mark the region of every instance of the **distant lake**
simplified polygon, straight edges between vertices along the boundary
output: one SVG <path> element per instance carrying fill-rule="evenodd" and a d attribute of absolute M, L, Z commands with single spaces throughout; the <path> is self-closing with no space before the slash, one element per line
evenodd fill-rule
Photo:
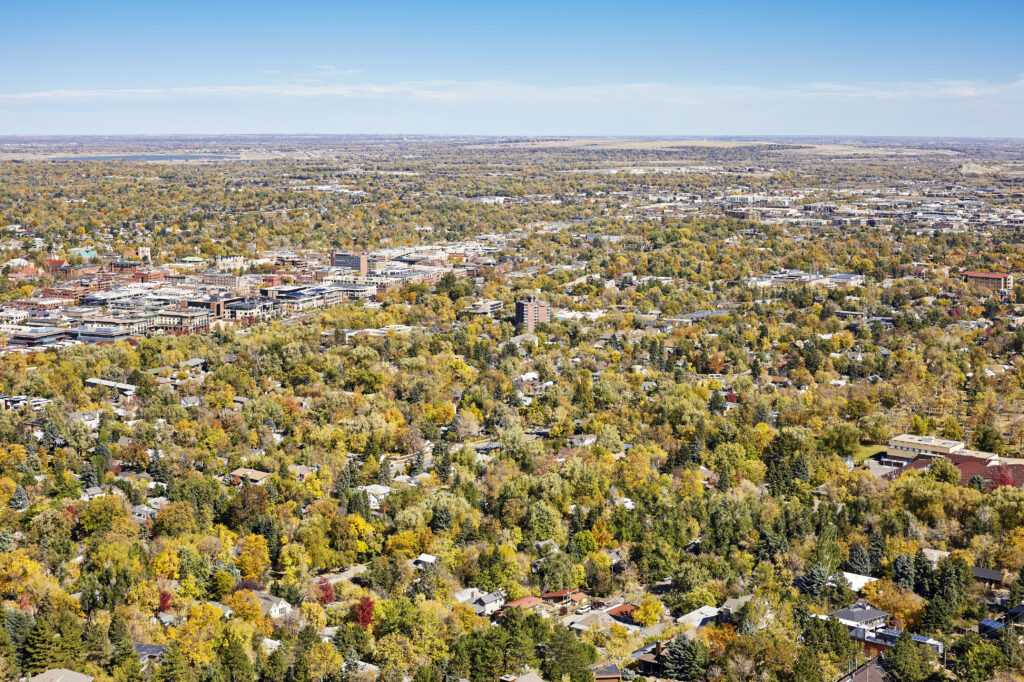
<path fill-rule="evenodd" d="M 62 161 L 110 161 L 115 160 L 138 161 L 157 161 L 180 160 L 214 160 L 237 159 L 240 157 L 227 155 L 203 154 L 180 155 L 168 154 L 126 154 L 120 155 L 75 156 L 71 157 L 55 157 L 51 160 Z"/>

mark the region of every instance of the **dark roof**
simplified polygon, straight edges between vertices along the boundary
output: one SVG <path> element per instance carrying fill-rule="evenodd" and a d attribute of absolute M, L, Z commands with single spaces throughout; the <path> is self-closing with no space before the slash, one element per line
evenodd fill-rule
<path fill-rule="evenodd" d="M 885 618 L 889 615 L 888 612 L 878 609 L 866 604 L 855 604 L 853 606 L 835 611 L 832 615 L 840 619 L 861 623 L 881 618 Z"/>
<path fill-rule="evenodd" d="M 888 678 L 879 666 L 879 659 L 875 658 L 859 667 L 851 673 L 844 677 L 840 678 L 839 682 L 882 682 Z"/>
<path fill-rule="evenodd" d="M 1004 627 L 1003 623 L 994 620 L 989 618 L 986 618 L 980 621 L 979 626 L 992 630 L 998 630 Z"/>
<path fill-rule="evenodd" d="M 140 643 L 134 643 L 134 650 L 138 656 L 155 657 L 161 657 L 164 647 L 160 645 Z"/>
<path fill-rule="evenodd" d="M 893 639 L 897 639 L 902 636 L 903 631 L 886 628 L 878 629 L 878 633 L 886 635 Z M 929 644 L 934 641 L 932 638 L 917 634 L 910 633 L 912 640 L 920 644 Z"/>
<path fill-rule="evenodd" d="M 589 666 L 589 670 L 593 673 L 595 677 L 600 676 L 617 676 L 621 675 L 621 671 L 615 663 L 603 664 L 600 663 Z"/>
<path fill-rule="evenodd" d="M 972 573 L 975 578 L 990 581 L 1002 582 L 1004 578 L 1002 571 L 987 568 L 977 567 L 972 567 Z"/>

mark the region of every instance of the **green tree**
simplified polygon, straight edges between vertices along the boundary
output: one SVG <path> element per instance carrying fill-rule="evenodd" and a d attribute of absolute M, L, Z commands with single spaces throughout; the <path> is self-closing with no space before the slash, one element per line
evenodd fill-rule
<path fill-rule="evenodd" d="M 825 567 L 820 563 L 816 563 L 809 568 L 803 577 L 803 586 L 806 592 L 814 597 L 819 597 L 824 594 L 828 587 L 829 578 L 829 574 Z"/>
<path fill-rule="evenodd" d="M 983 423 L 978 425 L 973 434 L 973 441 L 976 449 L 988 452 L 1002 453 L 1005 448 L 1005 442 L 1002 435 L 997 428 L 987 423 Z"/>
<path fill-rule="evenodd" d="M 990 679 L 995 670 L 1005 664 L 1006 660 L 998 646 L 985 641 L 976 632 L 968 632 L 954 644 L 953 649 L 957 662 L 955 668 L 957 679 L 963 682 L 983 682 Z"/>
<path fill-rule="evenodd" d="M 710 659 L 708 650 L 701 642 L 690 639 L 685 633 L 676 636 L 670 644 L 665 653 L 664 674 L 671 679 L 688 681 L 696 681 L 706 679 Z"/>
<path fill-rule="evenodd" d="M 29 498 L 27 493 L 23 487 L 19 484 L 17 485 L 9 503 L 11 508 L 16 511 L 22 511 L 28 508 L 29 504 Z"/>
<path fill-rule="evenodd" d="M 106 666 L 110 653 L 110 646 L 106 629 L 97 623 L 89 621 L 84 628 L 83 643 L 87 659 L 101 666 Z"/>
<path fill-rule="evenodd" d="M 566 675 L 574 682 L 582 682 L 588 679 L 592 679 L 592 675 L 586 667 L 596 661 L 597 655 L 593 645 L 582 642 L 567 628 L 561 625 L 554 625 L 547 640 L 541 670 L 547 680 L 560 680 Z"/>
<path fill-rule="evenodd" d="M 222 677 L 229 682 L 252 682 L 255 678 L 252 664 L 241 641 L 235 636 L 229 635 L 221 645 L 218 652 L 221 665 Z"/>
<path fill-rule="evenodd" d="M 917 645 L 913 640 L 909 631 L 904 630 L 893 649 L 884 656 L 886 670 L 893 682 L 919 682 L 925 679 L 928 673 L 926 666 Z"/>
<path fill-rule="evenodd" d="M 432 451 L 432 457 L 436 474 L 442 483 L 447 484 L 452 472 L 452 458 L 448 441 L 440 440 L 434 444 Z"/>
<path fill-rule="evenodd" d="M 849 572 L 861 575 L 871 575 L 871 559 L 866 547 L 862 544 L 857 544 L 850 548 L 849 557 L 847 563 L 847 569 Z"/>
<path fill-rule="evenodd" d="M 131 640 L 125 620 L 119 614 L 115 614 L 111 620 L 107 634 L 108 639 L 113 648 L 112 664 L 116 666 L 123 664 L 128 660 L 136 657 L 133 644 Z"/>
<path fill-rule="evenodd" d="M 927 475 L 932 478 L 940 482 L 951 484 L 959 484 L 961 477 L 960 472 L 954 464 L 948 459 L 943 456 L 934 460 L 927 470 Z"/>
<path fill-rule="evenodd" d="M 821 565 L 829 575 L 837 571 L 841 564 L 842 560 L 842 551 L 838 542 L 837 529 L 834 524 L 830 523 L 823 528 L 819 534 L 812 560 L 816 563 Z"/>
<path fill-rule="evenodd" d="M 918 549 L 914 556 L 914 579 L 915 577 L 914 591 L 923 596 L 927 596 L 931 594 L 932 585 L 931 587 L 933 570 L 931 562 L 922 549 Z"/>
<path fill-rule="evenodd" d="M 52 667 L 57 663 L 58 653 L 58 644 L 55 633 L 45 618 L 39 617 L 36 621 L 24 642 L 22 656 L 24 673 L 31 676 L 44 671 Z"/>
<path fill-rule="evenodd" d="M 288 665 L 287 660 L 283 652 L 278 649 L 271 653 L 263 667 L 261 677 L 261 682 L 285 682 L 288 671 Z"/>
<path fill-rule="evenodd" d="M 434 512 L 432 517 L 430 526 L 432 531 L 439 534 L 448 531 L 451 527 L 453 521 L 451 512 L 449 508 L 445 506 L 439 506 Z"/>
<path fill-rule="evenodd" d="M 951 632 L 953 627 L 954 608 L 949 598 L 940 594 L 937 595 L 928 602 L 922 622 L 922 626 L 925 631 L 934 633 L 945 632 Z"/>
<path fill-rule="evenodd" d="M 4 627 L 0 627 L 0 678 L 5 679 L 18 679 L 19 675 L 18 661 L 17 652 L 13 643 Z"/>
<path fill-rule="evenodd" d="M 900 554 L 895 560 L 893 564 L 893 578 L 896 583 L 908 590 L 913 590 L 916 583 L 914 562 L 906 554 Z"/>
<path fill-rule="evenodd" d="M 191 682 L 194 678 L 187 660 L 177 644 L 173 643 L 165 647 L 161 657 L 160 663 L 154 676 L 155 682 Z"/>
<path fill-rule="evenodd" d="M 391 463 L 389 457 L 386 456 L 381 459 L 377 477 L 377 484 L 384 486 L 389 486 L 391 482 Z"/>

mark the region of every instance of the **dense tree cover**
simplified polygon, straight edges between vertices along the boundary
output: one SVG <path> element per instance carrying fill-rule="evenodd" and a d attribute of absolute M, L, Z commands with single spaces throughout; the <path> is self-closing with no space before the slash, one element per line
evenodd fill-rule
<path fill-rule="evenodd" d="M 626 217 L 613 207 L 615 192 L 720 189 L 737 179 L 713 174 L 602 174 L 607 155 L 477 151 L 467 148 L 427 158 L 361 157 L 359 174 L 331 162 L 232 162 L 217 166 L 30 163 L 0 167 L 3 220 L 33 227 L 54 244 L 117 247 L 142 236 L 170 258 L 296 246 L 366 246 L 468 236 L 577 219 L 589 221 L 518 233 L 500 254 L 516 258 L 516 271 L 395 290 L 369 305 L 348 303 L 310 317 L 202 335 L 0 356 L 0 393 L 53 398 L 43 411 L 0 412 L 0 665 L 6 677 L 63 665 L 106 679 L 321 681 L 355 677 L 361 661 L 378 666 L 384 680 L 492 679 L 532 668 L 550 680 L 588 680 L 587 666 L 605 658 L 625 663 L 645 638 L 622 626 L 577 635 L 556 620 L 509 608 L 494 628 L 453 596 L 467 586 L 519 597 L 578 587 L 596 599 L 634 603 L 639 626 L 665 625 L 667 675 L 673 679 L 835 680 L 857 655 L 857 646 L 837 620 L 820 618 L 857 600 L 840 571 L 876 577 L 862 597 L 890 614 L 890 625 L 950 643 L 951 669 L 961 679 L 982 680 L 1022 665 L 1020 642 L 959 635 L 986 614 L 973 565 L 1019 573 L 1024 565 L 1024 492 L 982 479 L 962 486 L 958 470 L 945 460 L 887 482 L 856 465 L 899 431 L 967 439 L 974 447 L 1017 455 L 1023 442 L 1024 334 L 1001 316 L 1013 309 L 940 272 L 917 276 L 914 262 L 955 260 L 957 267 L 1021 267 L 1020 256 L 981 234 L 919 235 L 901 228 L 810 231 L 722 218 Z M 595 319 L 554 319 L 523 340 L 508 319 L 472 318 L 461 311 L 479 296 L 511 303 L 529 292 Z M 791 287 L 762 297 L 741 284 L 744 276 L 775 267 L 830 268 L 865 274 L 868 284 L 855 290 Z M 904 637 L 885 659 L 895 679 L 926 680 L 938 663 Z M 673 617 L 752 594 L 734 622 L 685 633 Z M 83 384 L 89 376 L 135 383 L 139 397 L 129 402 Z M 142 672 L 131 647 L 136 641 L 164 645 L 161 661 Z M 715 308 L 726 314 L 693 323 L 661 326 L 654 319 Z M 398 324 L 414 327 L 410 333 L 348 338 L 343 331 Z M 270 474 L 262 485 L 235 484 L 223 476 L 241 466 Z M 263 591 L 287 601 L 292 612 L 272 619 L 260 608 Z M 892 326 L 850 323 L 835 314 L 846 309 L 892 319 Z M 887 177 L 885 163 L 866 162 L 840 178 Z M 160 496 L 168 500 L 149 521 L 133 516 L 132 507 Z M 788 167 L 771 178 L 741 176 L 750 189 L 784 182 Z M 356 193 L 320 193 L 298 185 L 342 183 Z M 84 409 L 102 412 L 95 434 L 78 418 Z M 692 154 L 730 162 L 739 153 L 706 149 Z M 673 159 L 668 152 L 637 152 L 634 163 Z M 774 163 L 777 151 L 768 145 L 747 153 Z M 489 194 L 524 200 L 499 204 L 470 201 Z M 810 162 L 795 177 L 809 181 L 824 169 Z M 113 486 L 105 496 L 82 499 L 86 487 Z M 192 356 L 206 359 L 205 370 L 179 366 Z M 951 552 L 933 566 L 923 548 Z M 411 564 L 423 552 L 438 558 L 430 567 Z M 985 330 L 955 323 L 995 318 Z M 575 448 L 572 436 L 593 435 L 593 444 Z M 560 175 L 567 162 L 586 172 Z M 516 177 L 489 175 L 511 166 Z"/>

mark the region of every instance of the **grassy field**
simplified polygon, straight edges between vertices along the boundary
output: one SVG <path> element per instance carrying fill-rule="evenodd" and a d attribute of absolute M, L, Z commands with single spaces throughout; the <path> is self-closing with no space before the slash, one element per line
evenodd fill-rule
<path fill-rule="evenodd" d="M 856 464 L 858 465 L 877 454 L 885 452 L 886 448 L 884 445 L 860 445 L 854 453 L 853 456 Z"/>

